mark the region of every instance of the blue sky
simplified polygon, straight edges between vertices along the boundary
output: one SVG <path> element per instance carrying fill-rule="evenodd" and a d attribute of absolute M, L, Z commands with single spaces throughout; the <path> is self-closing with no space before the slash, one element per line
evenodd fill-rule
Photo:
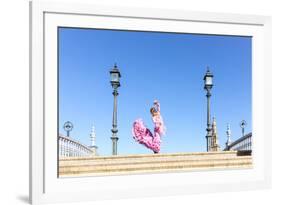
<path fill-rule="evenodd" d="M 239 122 L 243 119 L 247 121 L 246 133 L 251 131 L 252 118 L 251 97 L 251 66 L 252 50 L 251 37 L 225 36 L 190 34 L 101 30 L 89 29 L 59 28 L 59 132 L 65 133 L 62 127 L 65 121 L 73 121 L 74 127 L 71 136 L 86 145 L 90 145 L 90 135 L 92 123 L 96 129 L 97 143 L 100 155 L 111 155 L 111 138 L 113 98 L 109 72 L 116 62 L 122 75 L 118 99 L 118 154 L 149 153 L 152 152 L 133 140 L 131 132 L 132 125 L 135 119 L 142 118 L 149 128 L 153 130 L 153 125 L 149 111 L 154 99 L 158 99 L 161 104 L 161 112 L 168 132 L 162 137 L 161 153 L 181 152 L 206 151 L 206 93 L 203 89 L 204 85 L 203 78 L 208 65 L 214 76 L 214 86 L 212 90 L 211 105 L 211 115 L 216 117 L 220 145 L 224 149 L 226 138 L 226 124 L 230 123 L 233 141 L 241 136 Z"/>

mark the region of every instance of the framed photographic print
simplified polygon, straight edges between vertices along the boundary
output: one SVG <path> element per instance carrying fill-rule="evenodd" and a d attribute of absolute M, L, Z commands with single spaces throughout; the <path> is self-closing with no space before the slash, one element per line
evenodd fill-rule
<path fill-rule="evenodd" d="M 74 201 L 110 199 L 224 191 L 244 190 L 271 187 L 271 70 L 270 52 L 271 24 L 270 17 L 261 16 L 149 9 L 106 7 L 82 3 L 66 3 L 42 1 L 30 2 L 30 110 L 30 200 L 33 204 Z"/>

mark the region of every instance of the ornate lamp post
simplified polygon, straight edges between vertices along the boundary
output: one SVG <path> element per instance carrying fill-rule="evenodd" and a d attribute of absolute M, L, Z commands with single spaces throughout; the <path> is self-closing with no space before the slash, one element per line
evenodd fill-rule
<path fill-rule="evenodd" d="M 231 143 L 231 138 L 230 140 L 231 135 L 230 124 L 227 124 L 227 128 L 226 132 L 227 136 L 226 149 L 227 150 L 229 150 L 229 147 Z"/>
<path fill-rule="evenodd" d="M 211 144 L 212 132 L 211 124 L 210 107 L 210 103 L 211 91 L 210 93 L 212 86 L 213 88 L 213 75 L 210 71 L 208 66 L 207 71 L 204 77 L 204 88 L 207 92 L 206 96 L 207 98 L 207 127 L 206 129 L 207 133 L 206 137 L 207 145 L 207 151 L 209 151 L 211 150 L 212 142 Z"/>
<path fill-rule="evenodd" d="M 63 127 L 64 129 L 67 133 L 67 137 L 70 137 L 70 131 L 72 131 L 73 127 L 74 127 L 72 123 L 70 121 L 66 121 L 68 122 L 65 122 Z"/>
<path fill-rule="evenodd" d="M 240 126 L 242 130 L 242 137 L 244 137 L 245 133 L 245 128 L 247 125 L 246 121 L 244 120 L 243 119 L 240 123 Z"/>
<path fill-rule="evenodd" d="M 110 78 L 111 78 L 110 82 L 112 86 L 113 90 L 114 102 L 113 110 L 113 114 L 112 129 L 111 128 L 112 134 L 112 138 L 111 136 L 112 144 L 112 155 L 117 155 L 117 142 L 119 138 L 117 136 L 118 129 L 117 128 L 117 100 L 118 92 L 117 90 L 119 86 L 120 88 L 120 81 L 121 75 L 118 69 L 116 63 L 110 72 Z"/>

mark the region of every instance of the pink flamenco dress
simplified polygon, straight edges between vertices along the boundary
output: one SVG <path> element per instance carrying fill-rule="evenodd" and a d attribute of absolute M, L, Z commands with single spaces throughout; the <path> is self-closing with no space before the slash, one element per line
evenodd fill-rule
<path fill-rule="evenodd" d="M 159 153 L 160 151 L 161 138 L 165 133 L 165 128 L 162 117 L 160 111 L 160 106 L 159 102 L 155 100 L 154 105 L 150 110 L 152 116 L 152 120 L 154 124 L 154 133 L 151 132 L 144 124 L 142 120 L 143 119 L 137 119 L 133 124 L 132 132 L 133 136 L 134 139 L 139 143 L 150 149 L 155 153 Z"/>

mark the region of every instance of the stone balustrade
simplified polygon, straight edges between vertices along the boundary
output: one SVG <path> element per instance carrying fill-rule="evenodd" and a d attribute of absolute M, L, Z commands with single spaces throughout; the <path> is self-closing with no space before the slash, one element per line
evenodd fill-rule
<path fill-rule="evenodd" d="M 90 156 L 94 154 L 94 150 L 93 150 L 85 145 L 84 145 L 77 141 L 69 137 L 64 136 L 60 134 L 58 137 L 59 155 L 60 158 L 65 157 L 77 157 Z"/>

